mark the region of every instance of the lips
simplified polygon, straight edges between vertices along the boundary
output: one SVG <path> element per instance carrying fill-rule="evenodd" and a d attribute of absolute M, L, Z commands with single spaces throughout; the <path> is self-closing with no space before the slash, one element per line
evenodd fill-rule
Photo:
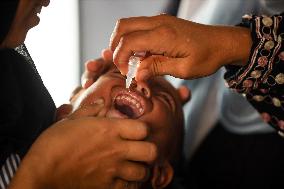
<path fill-rule="evenodd" d="M 146 105 L 145 99 L 136 92 L 135 91 L 121 90 L 122 91 L 118 91 L 114 96 L 113 102 L 114 108 L 122 114 L 128 117 L 129 118 L 136 119 L 140 117 L 145 113 Z"/>
<path fill-rule="evenodd" d="M 35 9 L 36 14 L 40 14 L 41 12 L 42 6 L 37 6 Z"/>

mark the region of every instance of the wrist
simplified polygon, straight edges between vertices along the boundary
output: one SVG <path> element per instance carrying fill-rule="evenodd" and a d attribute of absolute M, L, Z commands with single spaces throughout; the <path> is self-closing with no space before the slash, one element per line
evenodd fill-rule
<path fill-rule="evenodd" d="M 220 63 L 221 61 L 222 66 L 230 65 L 234 65 L 245 66 L 247 63 L 249 59 L 250 51 L 252 46 L 252 42 L 250 29 L 241 27 L 234 26 L 228 27 L 230 26 L 218 26 L 216 27 L 220 28 L 218 32 L 222 32 L 222 38 L 223 39 L 218 42 L 218 48 L 220 49 L 220 53 L 223 53 L 219 56 L 221 57 Z"/>
<path fill-rule="evenodd" d="M 29 157 L 29 155 L 23 159 L 17 171 L 8 188 L 11 189 L 20 189 L 18 188 L 25 189 L 46 189 L 48 188 L 46 180 L 48 175 L 45 172 L 42 165 L 41 166 L 39 161 L 36 161 L 34 157 Z M 47 176 L 45 178 L 44 174 L 45 175 Z"/>

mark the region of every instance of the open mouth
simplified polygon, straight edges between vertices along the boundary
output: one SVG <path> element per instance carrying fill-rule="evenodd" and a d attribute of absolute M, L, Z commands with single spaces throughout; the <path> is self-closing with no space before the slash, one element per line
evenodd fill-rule
<path fill-rule="evenodd" d="M 136 94 L 127 92 L 128 93 L 119 93 L 114 99 L 114 108 L 122 114 L 128 117 L 129 118 L 134 119 L 138 118 L 144 114 L 145 108 L 144 108 L 145 106 L 143 102 L 140 97 Z"/>

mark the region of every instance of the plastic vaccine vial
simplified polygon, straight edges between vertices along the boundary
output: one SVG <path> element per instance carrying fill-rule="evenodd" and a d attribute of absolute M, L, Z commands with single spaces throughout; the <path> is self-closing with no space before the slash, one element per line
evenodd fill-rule
<path fill-rule="evenodd" d="M 127 76 L 126 81 L 126 88 L 130 89 L 129 88 L 132 82 L 132 80 L 135 76 L 137 71 L 138 66 L 140 62 L 140 58 L 135 56 L 131 56 L 129 60 L 128 67 L 128 72 L 126 76 Z"/>

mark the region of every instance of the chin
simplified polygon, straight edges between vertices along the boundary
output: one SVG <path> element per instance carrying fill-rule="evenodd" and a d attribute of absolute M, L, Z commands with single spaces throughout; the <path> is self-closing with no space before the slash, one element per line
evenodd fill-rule
<path fill-rule="evenodd" d="M 36 26 L 40 23 L 40 17 L 39 16 L 35 14 L 36 15 L 34 15 L 30 18 L 28 26 L 28 30 Z"/>

